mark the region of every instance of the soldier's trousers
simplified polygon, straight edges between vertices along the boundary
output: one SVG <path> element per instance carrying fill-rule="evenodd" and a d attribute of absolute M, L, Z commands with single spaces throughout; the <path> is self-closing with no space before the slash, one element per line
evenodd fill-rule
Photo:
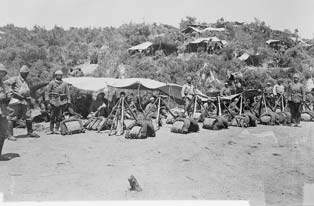
<path fill-rule="evenodd" d="M 8 121 L 6 117 L 0 117 L 0 140 L 3 140 L 7 138 L 8 136 Z"/>
<path fill-rule="evenodd" d="M 31 111 L 29 107 L 29 105 L 21 104 L 12 104 L 14 105 L 9 105 L 9 108 L 11 111 L 8 117 L 8 123 L 9 121 L 8 130 L 9 136 L 13 136 L 13 130 L 14 122 L 21 119 L 24 120 L 26 120 L 26 126 L 28 135 L 29 134 L 33 132 L 32 125 Z"/>
<path fill-rule="evenodd" d="M 300 124 L 301 118 L 301 110 L 300 112 L 301 107 L 301 103 L 296 103 L 292 101 L 289 101 L 289 106 L 291 114 L 291 122 L 295 124 Z"/>
<path fill-rule="evenodd" d="M 11 121 L 15 121 L 19 119 L 23 119 L 29 121 L 31 121 L 31 112 L 29 106 L 24 104 L 12 104 L 14 105 L 9 105 L 9 108 L 11 111 L 8 117 L 8 120 Z"/>
<path fill-rule="evenodd" d="M 52 104 L 51 105 L 50 121 L 52 123 L 57 123 L 62 121 L 63 119 L 64 105 L 56 106 Z"/>

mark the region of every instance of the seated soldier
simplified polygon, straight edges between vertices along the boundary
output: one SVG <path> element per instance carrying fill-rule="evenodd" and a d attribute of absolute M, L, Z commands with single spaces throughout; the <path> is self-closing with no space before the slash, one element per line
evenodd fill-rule
<path fill-rule="evenodd" d="M 239 101 L 239 100 L 240 99 L 236 98 L 232 101 L 234 102 L 231 102 L 228 108 L 228 109 L 233 116 L 238 115 L 240 111 L 239 107 L 237 105 Z"/>
<path fill-rule="evenodd" d="M 108 104 L 108 100 L 105 97 L 105 96 L 104 92 L 100 92 L 99 94 L 98 92 L 96 99 L 92 101 L 89 111 L 91 116 L 98 117 L 102 116 L 103 117 L 107 117 L 108 115 L 107 108 Z"/>
<path fill-rule="evenodd" d="M 146 106 L 145 109 L 145 113 L 147 118 L 156 118 L 157 116 L 157 105 L 155 103 L 155 99 L 152 95 L 152 97 L 150 97 L 149 102 Z"/>

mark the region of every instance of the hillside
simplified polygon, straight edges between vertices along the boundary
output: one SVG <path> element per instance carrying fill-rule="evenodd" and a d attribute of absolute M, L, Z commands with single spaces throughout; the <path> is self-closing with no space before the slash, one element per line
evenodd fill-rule
<path fill-rule="evenodd" d="M 298 71 L 307 76 L 313 75 L 314 57 L 314 47 L 301 45 L 297 30 L 294 32 L 273 30 L 263 22 L 257 19 L 250 23 L 231 22 L 220 19 L 213 23 L 201 23 L 192 17 L 185 17 L 181 22 L 178 29 L 170 25 L 158 24 L 139 24 L 129 23 L 116 28 L 111 27 L 99 28 L 71 28 L 66 30 L 56 26 L 50 30 L 36 26 L 31 29 L 21 28 L 10 24 L 0 28 L 0 62 L 8 67 L 10 75 L 17 74 L 21 65 L 26 64 L 32 69 L 31 76 L 32 80 L 37 81 L 49 80 L 53 71 L 61 69 L 66 73 L 75 66 L 86 62 L 99 64 L 98 69 L 91 75 L 117 77 L 121 76 L 121 66 L 125 69 L 125 77 L 140 77 L 151 78 L 166 82 L 183 83 L 185 76 L 190 75 L 195 76 L 198 86 L 205 91 L 212 85 L 219 87 L 221 82 L 213 80 L 213 75 L 220 80 L 225 80 L 227 73 L 241 71 L 245 79 L 250 80 L 246 86 L 261 85 L 264 80 L 281 77 L 286 78 L 293 72 Z M 227 45 L 211 54 L 204 52 L 186 53 L 184 49 L 187 43 L 196 38 L 196 35 L 183 34 L 181 31 L 190 25 L 205 25 L 214 28 L 224 28 L 225 32 L 204 32 L 197 37 L 207 37 L 214 36 L 226 41 Z M 133 46 L 148 41 L 156 43 L 164 43 L 174 45 L 178 48 L 178 52 L 167 56 L 157 51 L 152 55 L 145 55 L 141 53 L 130 55 L 127 49 Z M 270 39 L 279 40 L 286 43 L 287 47 L 283 50 L 278 51 L 265 43 Z M 245 53 L 256 57 L 253 65 L 237 58 Z M 309 46 L 314 40 L 306 40 Z"/>

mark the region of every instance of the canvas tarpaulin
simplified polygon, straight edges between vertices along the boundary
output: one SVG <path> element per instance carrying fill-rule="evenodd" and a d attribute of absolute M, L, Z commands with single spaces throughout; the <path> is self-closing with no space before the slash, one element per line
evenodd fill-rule
<path fill-rule="evenodd" d="M 120 89 L 147 89 L 154 90 L 167 84 L 161 82 L 149 79 L 141 78 L 127 78 L 125 79 L 116 79 L 110 84 L 107 85 L 109 86 Z"/>
<path fill-rule="evenodd" d="M 136 50 L 140 51 L 145 50 L 153 44 L 150 42 L 144 42 L 144 43 L 134 46 L 128 49 L 129 51 L 133 51 L 132 50 L 134 51 Z"/>
<path fill-rule="evenodd" d="M 85 77 L 74 77 L 72 78 L 67 78 L 63 79 L 66 83 L 70 84 L 79 89 L 93 91 L 97 91 L 105 89 L 107 89 L 107 87 L 111 87 L 121 89 L 148 89 L 153 90 L 163 86 L 167 84 L 161 82 L 149 79 L 141 78 L 129 78 L 123 79 L 107 78 Z"/>
<path fill-rule="evenodd" d="M 177 84 L 169 83 L 163 86 L 158 88 L 158 90 L 162 91 L 164 93 L 174 99 L 176 102 L 177 103 L 181 105 L 184 104 L 184 100 L 182 99 L 181 94 L 182 88 L 183 86 Z M 195 93 L 199 96 L 197 97 L 203 101 L 206 101 L 210 98 L 201 92 L 202 91 L 196 90 Z"/>
<path fill-rule="evenodd" d="M 93 91 L 97 91 L 109 89 L 107 87 L 106 81 L 107 83 L 109 78 L 104 78 L 86 77 L 74 77 L 72 78 L 64 78 L 63 81 L 77 88 L 82 90 Z"/>

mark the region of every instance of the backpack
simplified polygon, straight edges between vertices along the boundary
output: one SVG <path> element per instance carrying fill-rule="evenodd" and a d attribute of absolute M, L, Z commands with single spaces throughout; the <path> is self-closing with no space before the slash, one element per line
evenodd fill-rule
<path fill-rule="evenodd" d="M 206 129 L 213 130 L 214 126 L 214 125 L 218 120 L 215 118 L 205 118 L 203 124 L 203 128 Z"/>
<path fill-rule="evenodd" d="M 140 126 L 133 126 L 131 130 L 126 132 L 125 137 L 127 139 L 144 139 L 148 137 L 141 134 L 143 134 L 142 131 L 142 127 Z"/>
<path fill-rule="evenodd" d="M 68 135 L 81 133 L 85 132 L 85 130 L 83 126 L 83 124 L 81 120 L 76 118 L 69 118 L 71 119 L 63 120 L 60 124 L 61 135 Z"/>
<path fill-rule="evenodd" d="M 175 121 L 172 126 L 170 130 L 171 132 L 176 133 L 188 133 L 184 131 L 185 122 L 183 121 Z"/>

